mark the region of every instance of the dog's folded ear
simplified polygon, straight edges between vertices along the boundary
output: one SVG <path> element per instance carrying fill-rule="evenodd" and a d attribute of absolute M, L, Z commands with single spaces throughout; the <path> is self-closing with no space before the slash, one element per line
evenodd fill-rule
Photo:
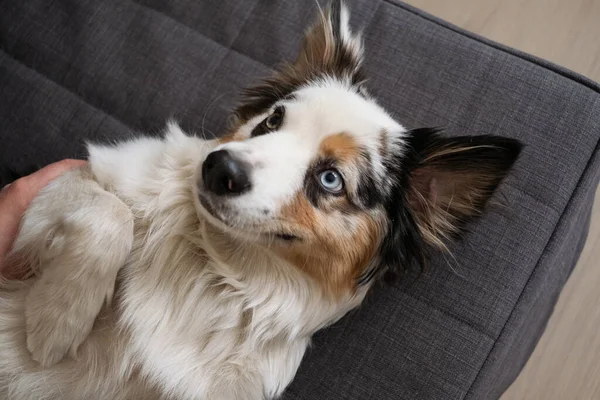
<path fill-rule="evenodd" d="M 444 248 L 444 240 L 461 232 L 466 222 L 481 214 L 486 204 L 498 186 L 509 172 L 520 153 L 522 146 L 519 141 L 498 136 L 467 136 L 447 138 L 441 137 L 437 130 L 427 129 L 410 131 L 410 149 L 412 161 L 408 178 L 408 187 L 406 191 L 407 201 L 418 229 L 426 242 L 432 245 Z"/>
<path fill-rule="evenodd" d="M 293 66 L 296 73 L 306 76 L 328 75 L 350 81 L 354 84 L 361 84 L 363 77 L 360 69 L 363 59 L 363 45 L 360 35 L 353 34 L 349 25 L 349 11 L 343 1 L 333 0 L 326 10 L 319 9 L 320 14 L 316 24 L 308 29 L 305 35 L 300 52 Z"/>

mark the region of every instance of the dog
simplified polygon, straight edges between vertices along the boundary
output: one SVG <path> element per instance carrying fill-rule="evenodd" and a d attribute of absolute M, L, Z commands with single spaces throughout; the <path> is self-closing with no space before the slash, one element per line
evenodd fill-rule
<path fill-rule="evenodd" d="M 424 265 L 428 248 L 444 250 L 446 241 L 460 235 L 467 223 L 482 213 L 489 199 L 515 163 L 523 146 L 516 140 L 491 135 L 444 137 L 438 129 L 406 129 L 376 103 L 365 87 L 362 38 L 350 30 L 348 7 L 334 0 L 306 32 L 298 57 L 263 82 L 246 90 L 228 134 L 211 141 L 188 135 L 171 121 L 163 138 L 137 138 L 112 146 L 89 144 L 89 166 L 66 173 L 43 189 L 26 212 L 11 254 L 10 263 L 31 266 L 33 275 L 22 281 L 3 282 L 0 292 L 0 397 L 4 399 L 166 399 L 257 400 L 278 398 L 293 379 L 313 334 L 357 307 L 377 281 L 397 275 L 413 263 Z"/>

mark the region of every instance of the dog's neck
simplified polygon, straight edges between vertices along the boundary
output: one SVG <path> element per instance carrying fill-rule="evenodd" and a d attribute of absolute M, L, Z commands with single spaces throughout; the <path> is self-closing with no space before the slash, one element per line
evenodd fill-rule
<path fill-rule="evenodd" d="M 296 335 L 309 335 L 336 320 L 360 302 L 364 292 L 333 299 L 327 297 L 313 279 L 268 249 L 234 237 L 209 223 L 197 209 L 197 196 L 195 192 L 196 176 L 199 159 L 215 145 L 179 133 L 165 141 L 167 146 L 154 165 L 153 180 L 145 180 L 145 186 L 135 191 L 135 196 L 125 196 L 124 201 L 129 202 L 136 217 L 136 227 L 132 263 L 143 267 L 143 271 L 134 266 L 125 276 L 133 274 L 136 278 L 124 280 L 126 285 L 145 285 L 145 288 L 135 288 L 135 292 L 152 294 L 163 287 L 171 298 L 166 299 L 175 314 L 187 302 L 203 303 L 206 296 L 214 296 L 212 307 L 221 307 L 234 298 L 242 304 L 244 309 L 229 312 L 251 312 L 254 320 L 265 318 L 278 323 L 269 330 L 276 334 L 278 329 Z M 141 198 L 142 206 L 136 203 Z M 191 310 L 188 315 L 195 315 Z"/>
<path fill-rule="evenodd" d="M 322 288 L 313 279 L 277 255 L 269 249 L 229 234 L 205 221 L 201 232 L 204 251 L 210 260 L 207 265 L 215 275 L 231 285 L 230 289 L 244 297 L 246 302 L 253 305 L 254 320 L 259 321 L 263 318 L 273 324 L 271 332 L 259 332 L 264 338 L 279 331 L 293 336 L 309 336 L 338 319 L 349 310 L 345 304 L 356 305 L 352 298 L 333 299 L 323 293 Z"/>
<path fill-rule="evenodd" d="M 184 188 L 184 182 L 179 188 L 167 188 L 172 193 L 179 193 L 171 199 L 165 196 L 162 200 L 163 211 L 157 210 L 149 219 L 141 218 L 137 223 L 134 251 L 122 279 L 120 301 L 120 320 L 130 333 L 131 343 L 139 359 L 143 375 L 162 370 L 155 383 L 184 395 L 194 388 L 185 386 L 183 382 L 197 382 L 221 371 L 214 371 L 212 365 L 243 365 L 257 377 L 246 377 L 261 383 L 262 376 L 269 376 L 264 365 L 253 366 L 254 359 L 269 360 L 268 368 L 281 369 L 281 373 L 291 374 L 291 365 L 299 363 L 312 334 L 338 319 L 360 302 L 359 296 L 335 301 L 326 298 L 311 278 L 287 263 L 267 249 L 238 240 L 202 220 L 193 206 L 191 189 Z M 190 370 L 176 372 L 161 369 L 166 365 L 185 365 Z M 278 377 L 278 382 L 287 382 L 291 376 Z"/>

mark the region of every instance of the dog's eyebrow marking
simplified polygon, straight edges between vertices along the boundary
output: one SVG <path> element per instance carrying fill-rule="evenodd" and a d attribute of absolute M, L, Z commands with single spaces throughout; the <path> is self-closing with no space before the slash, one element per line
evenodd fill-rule
<path fill-rule="evenodd" d="M 243 140 L 243 137 L 238 136 L 237 131 L 234 131 L 234 132 L 226 134 L 227 135 L 222 136 L 219 138 L 217 140 L 219 144 L 225 144 L 234 141 L 239 141 Z"/>
<path fill-rule="evenodd" d="M 321 142 L 319 150 L 320 155 L 324 158 L 330 158 L 335 159 L 342 163 L 348 163 L 357 159 L 361 154 L 361 148 L 352 135 L 344 132 L 334 134 L 327 137 Z"/>

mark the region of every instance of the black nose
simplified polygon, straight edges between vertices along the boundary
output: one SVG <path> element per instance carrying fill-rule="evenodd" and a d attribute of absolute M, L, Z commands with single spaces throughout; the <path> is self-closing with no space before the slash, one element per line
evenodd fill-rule
<path fill-rule="evenodd" d="M 251 186 L 247 171 L 247 167 L 244 163 L 237 160 L 226 150 L 221 150 L 210 153 L 202 165 L 202 176 L 206 190 L 218 195 L 239 195 L 249 190 Z"/>

